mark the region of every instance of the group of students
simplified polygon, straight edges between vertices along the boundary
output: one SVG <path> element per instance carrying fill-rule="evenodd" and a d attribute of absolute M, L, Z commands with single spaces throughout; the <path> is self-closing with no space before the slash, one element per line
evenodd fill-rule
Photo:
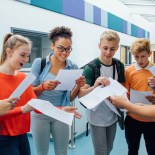
<path fill-rule="evenodd" d="M 18 71 L 28 61 L 31 51 L 32 44 L 29 39 L 19 35 L 7 34 L 4 39 L 0 62 L 0 84 L 1 82 L 0 93 L 0 151 L 2 155 L 30 155 L 30 147 L 26 133 L 30 131 L 30 125 L 37 155 L 47 155 L 49 150 L 50 134 L 52 134 L 55 152 L 56 155 L 67 155 L 69 136 L 69 126 L 59 121 L 45 115 L 36 110 L 26 103 L 33 98 L 37 98 L 51 102 L 55 106 L 60 109 L 69 112 L 75 112 L 75 116 L 75 117 L 80 118 L 80 114 L 74 111 L 77 109 L 68 105 L 77 97 L 81 97 L 87 94 L 100 85 L 106 86 L 110 84 L 108 77 L 110 77 L 116 80 L 125 86 L 128 90 L 128 96 L 130 99 L 130 89 L 141 91 L 149 91 L 155 84 L 155 79 L 149 70 L 152 65 L 149 60 L 151 53 L 149 40 L 145 39 L 137 39 L 131 46 L 131 52 L 135 59 L 136 63 L 132 65 L 125 70 L 124 65 L 117 59 L 113 58 L 119 46 L 120 39 L 117 33 L 113 31 L 104 31 L 100 37 L 99 48 L 101 52 L 100 56 L 91 61 L 84 69 L 83 75 L 76 80 L 76 84 L 72 91 L 62 91 L 54 90 L 60 82 L 54 79 L 60 69 L 78 69 L 77 65 L 72 62 L 68 58 L 72 49 L 72 31 L 68 28 L 63 26 L 54 28 L 49 34 L 49 38 L 51 42 L 51 48 L 54 53 L 50 54 L 46 57 L 46 64 L 43 70 L 41 72 L 41 58 L 37 58 L 33 61 L 31 72 L 36 76 L 36 80 L 28 88 L 19 99 L 7 99 L 10 95 L 26 76 L 25 74 Z M 153 117 L 146 116 L 148 111 L 154 106 L 142 106 L 134 104 L 133 106 L 128 100 L 123 97 L 117 96 L 113 96 L 108 99 L 115 105 L 129 110 L 125 122 L 125 133 L 128 146 L 128 155 L 138 155 L 138 151 L 140 142 L 141 135 L 144 134 L 145 141 L 148 155 L 154 155 L 155 153 L 154 143 L 155 139 L 154 134 L 155 125 Z M 109 155 L 112 149 L 116 133 L 116 125 L 118 118 L 116 114 L 108 108 L 109 107 L 103 102 L 93 109 L 87 111 L 87 116 L 90 126 L 90 130 L 94 148 L 94 155 Z M 154 98 L 149 97 L 148 99 L 153 102 Z M 143 109 L 144 107 L 147 112 L 143 114 Z M 140 117 L 133 115 L 137 113 Z"/>

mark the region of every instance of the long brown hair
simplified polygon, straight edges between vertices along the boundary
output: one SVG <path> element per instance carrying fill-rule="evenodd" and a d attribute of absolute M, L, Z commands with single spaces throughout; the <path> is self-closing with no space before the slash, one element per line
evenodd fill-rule
<path fill-rule="evenodd" d="M 9 33 L 5 35 L 3 42 L 3 46 L 1 54 L 0 63 L 1 64 L 3 64 L 5 61 L 7 57 L 7 53 L 6 52 L 7 48 L 9 48 L 13 50 L 23 45 L 27 45 L 32 46 L 32 45 L 31 41 L 27 38 L 20 35 L 14 35 L 10 33 Z"/>

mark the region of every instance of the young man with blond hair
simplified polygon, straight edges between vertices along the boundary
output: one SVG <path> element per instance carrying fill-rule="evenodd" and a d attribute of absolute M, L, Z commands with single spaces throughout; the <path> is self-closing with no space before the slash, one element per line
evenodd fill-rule
<path fill-rule="evenodd" d="M 83 75 L 84 75 L 86 79 L 86 83 L 84 87 L 81 88 L 79 93 L 79 97 L 81 97 L 87 94 L 93 90 L 95 88 L 100 85 L 106 86 L 110 84 L 108 77 L 110 77 L 116 80 L 121 83 L 125 82 L 124 73 L 124 65 L 118 60 L 114 58 L 113 57 L 117 50 L 119 46 L 119 43 L 120 39 L 117 33 L 113 31 L 104 31 L 100 37 L 100 41 L 98 45 L 99 49 L 101 52 L 100 56 L 91 61 L 84 69 Z M 87 116 L 90 127 L 91 134 L 94 148 L 94 154 L 97 155 L 109 155 L 113 147 L 113 143 L 115 138 L 116 130 L 116 123 L 118 119 L 117 115 L 112 111 L 111 110 L 104 101 L 103 102 L 93 109 L 89 110 L 87 110 Z"/>
<path fill-rule="evenodd" d="M 152 75 L 152 74 L 149 69 L 154 65 L 150 63 L 149 58 L 151 54 L 150 47 L 150 42 L 148 39 L 140 38 L 141 39 L 136 39 L 132 44 L 130 48 L 130 52 L 131 52 L 136 62 L 130 66 L 126 68 L 125 75 L 126 80 L 125 85 L 128 91 L 128 97 L 132 102 L 133 98 L 135 98 L 133 94 L 135 91 L 138 92 L 138 96 L 139 95 L 143 92 L 151 91 L 151 89 L 148 84 L 148 80 Z M 133 114 L 133 113 L 128 112 L 125 121 L 125 135 L 128 146 L 128 155 L 138 155 L 138 151 L 139 149 L 141 136 L 143 135 L 145 140 L 146 148 L 148 155 L 155 155 L 155 146 L 154 148 L 155 142 L 155 123 L 153 122 L 149 122 L 148 120 Z M 143 104 L 146 104 L 146 101 L 143 99 L 144 100 Z"/>

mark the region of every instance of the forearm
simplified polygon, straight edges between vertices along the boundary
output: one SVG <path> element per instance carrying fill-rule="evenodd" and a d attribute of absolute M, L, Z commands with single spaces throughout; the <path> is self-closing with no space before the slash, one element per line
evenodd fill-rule
<path fill-rule="evenodd" d="M 37 97 L 41 95 L 44 90 L 43 87 L 43 85 L 41 84 L 37 86 L 33 86 L 33 90 Z"/>
<path fill-rule="evenodd" d="M 142 106 L 134 104 L 127 104 L 125 108 L 130 112 L 135 114 L 141 117 L 150 121 L 155 121 L 155 106 L 154 105 L 146 106 Z"/>
<path fill-rule="evenodd" d="M 70 96 L 70 100 L 73 101 L 77 96 L 79 92 L 80 88 L 76 86 L 75 86 L 73 90 L 71 91 Z"/>
<path fill-rule="evenodd" d="M 12 117 L 14 117 L 18 115 L 22 114 L 22 112 L 21 107 L 16 107 L 12 110 L 8 110 L 10 111 L 6 114 L 2 116 L 0 116 L 0 121 L 2 121 L 8 119 Z"/>
<path fill-rule="evenodd" d="M 92 91 L 95 87 L 93 85 L 92 87 L 88 87 L 84 88 L 86 87 L 81 88 L 78 94 L 78 96 L 79 98 L 84 96 Z"/>

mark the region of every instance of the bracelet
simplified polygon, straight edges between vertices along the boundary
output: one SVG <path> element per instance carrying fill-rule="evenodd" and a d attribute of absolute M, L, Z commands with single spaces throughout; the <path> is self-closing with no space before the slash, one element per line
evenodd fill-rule
<path fill-rule="evenodd" d="M 42 82 L 41 87 L 43 91 L 46 90 L 43 85 L 44 85 L 44 82 Z"/>

